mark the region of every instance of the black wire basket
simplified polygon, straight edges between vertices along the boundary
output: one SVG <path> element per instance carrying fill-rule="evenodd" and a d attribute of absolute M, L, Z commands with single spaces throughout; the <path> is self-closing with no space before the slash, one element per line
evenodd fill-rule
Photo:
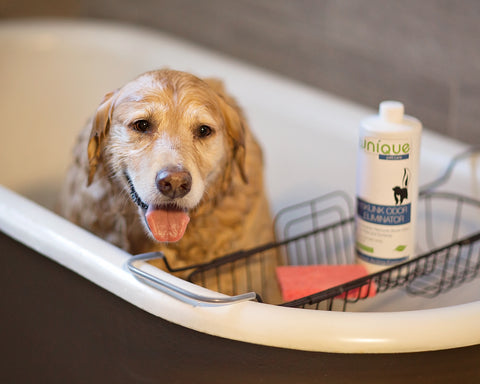
<path fill-rule="evenodd" d="M 355 263 L 353 203 L 346 193 L 339 191 L 283 209 L 276 216 L 274 223 L 277 241 L 253 248 L 232 253 L 203 264 L 180 269 L 181 271 L 190 270 L 189 281 L 212 290 L 231 295 L 237 295 L 252 291 L 256 292 L 258 301 L 290 307 L 347 311 L 353 304 L 362 302 L 371 297 L 401 288 L 409 295 L 432 298 L 470 281 L 479 275 L 480 265 L 480 200 L 454 193 L 438 191 L 438 187 L 448 179 L 456 162 L 472 152 L 455 157 L 443 176 L 421 190 L 418 206 L 416 257 L 381 271 L 294 300 L 283 302 L 279 294 L 278 284 L 275 278 L 275 268 L 280 265 L 334 265 Z M 180 271 L 170 268 L 166 259 L 166 268 L 173 273 Z"/>

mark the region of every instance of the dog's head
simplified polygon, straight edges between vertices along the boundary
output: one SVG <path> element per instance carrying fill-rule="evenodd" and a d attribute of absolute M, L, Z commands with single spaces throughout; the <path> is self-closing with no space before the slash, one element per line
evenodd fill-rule
<path fill-rule="evenodd" d="M 101 162 L 117 181 L 122 184 L 139 210 L 150 233 L 159 241 L 177 241 L 182 237 L 189 220 L 188 213 L 195 208 L 205 199 L 215 197 L 216 189 L 226 188 L 235 173 L 246 182 L 245 167 L 245 127 L 241 112 L 233 100 L 225 92 L 221 83 L 216 80 L 202 80 L 188 73 L 170 70 L 160 70 L 143 74 L 123 87 L 106 95 L 92 121 L 92 128 L 88 146 L 89 172 L 89 185 L 92 181 L 98 166 Z"/>

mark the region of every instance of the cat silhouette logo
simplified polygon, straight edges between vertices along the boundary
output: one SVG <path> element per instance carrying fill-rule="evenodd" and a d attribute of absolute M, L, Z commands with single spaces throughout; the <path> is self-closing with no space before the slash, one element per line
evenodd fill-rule
<path fill-rule="evenodd" d="M 402 204 L 404 200 L 408 199 L 408 187 L 410 171 L 406 168 L 404 168 L 402 182 L 402 186 L 396 186 L 393 188 L 395 203 L 396 205 L 401 204 Z"/>

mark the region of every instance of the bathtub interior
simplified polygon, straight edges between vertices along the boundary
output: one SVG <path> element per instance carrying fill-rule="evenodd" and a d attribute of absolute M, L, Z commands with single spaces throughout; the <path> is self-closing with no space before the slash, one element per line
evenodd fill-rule
<path fill-rule="evenodd" d="M 255 132 L 264 148 L 266 164 L 266 185 L 274 213 L 286 206 L 340 189 L 353 197 L 355 184 L 356 130 L 359 121 L 373 111 L 247 65 L 163 35 L 160 43 L 151 35 L 135 29 L 130 29 L 128 39 L 113 26 L 97 25 L 91 29 L 73 24 L 60 24 L 60 33 L 52 33 L 50 29 L 30 23 L 13 29 L 8 24 L 0 27 L 0 48 L 3 56 L 0 62 L 2 90 L 0 107 L 2 122 L 0 147 L 1 185 L 52 211 L 56 196 L 67 166 L 75 137 L 104 95 L 144 71 L 165 66 L 192 72 L 201 76 L 221 77 L 243 107 Z M 354 311 L 383 312 L 436 308 L 478 301 L 480 297 L 480 278 L 432 299 L 410 296 L 403 290 L 395 290 L 356 306 Z M 467 146 L 433 133 L 426 129 L 422 139 L 421 184 L 425 184 L 437 178 L 455 155 L 465 150 Z M 442 189 L 466 194 L 478 198 L 480 174 L 476 161 L 461 161 Z M 470 212 L 467 220 L 478 225 L 478 215 Z"/>
<path fill-rule="evenodd" d="M 354 152 L 354 126 L 344 126 L 344 122 L 332 120 L 315 111 L 315 104 L 309 111 L 310 122 L 305 123 L 306 116 L 293 107 L 293 99 L 307 107 L 311 102 L 308 93 L 291 91 L 285 94 L 285 88 L 270 81 L 276 77 L 256 70 L 246 72 L 238 70 L 242 65 L 213 53 L 201 54 L 205 51 L 190 45 L 178 46 L 176 40 L 166 38 L 166 43 L 157 49 L 155 39 L 142 35 L 144 44 L 153 48 L 148 52 L 136 44 L 136 40 L 121 39 L 109 26 L 78 31 L 75 26 L 67 24 L 64 36 L 53 34 L 46 30 L 33 33 L 28 26 L 18 28 L 13 39 L 8 33 L 2 35 L 2 52 L 9 52 L 2 59 L 2 101 L 2 111 L 5 117 L 2 131 L 8 131 L 8 137 L 2 141 L 1 161 L 4 165 L 19 164 L 16 160 L 21 159 L 20 166 L 5 166 L 2 170 L 2 184 L 48 207 L 53 207 L 55 193 L 61 182 L 76 135 L 100 102 L 104 94 L 122 85 L 142 72 L 156 68 L 167 67 L 189 71 L 200 76 L 221 78 L 243 107 L 256 134 L 264 145 L 269 170 L 267 184 L 275 210 L 291 201 L 313 197 L 336 185 L 353 191 L 354 179 L 352 159 L 349 155 L 334 167 L 314 167 L 330 156 L 331 140 L 338 141 L 350 152 Z M 331 96 L 324 96 L 324 108 L 328 108 L 331 114 L 346 115 L 355 120 L 367 112 L 363 107 L 339 104 Z M 300 179 L 306 164 L 312 164 L 311 172 L 319 172 L 318 177 L 309 176 L 311 186 L 307 189 L 282 181 L 287 176 Z M 296 141 L 298 130 L 307 132 L 314 141 Z M 295 153 L 298 158 L 293 160 L 283 155 L 288 142 L 288 153 Z M 327 132 L 317 132 L 319 125 L 328 127 Z M 273 147 L 267 143 L 275 140 L 282 144 Z M 338 170 L 345 174 L 345 178 L 339 179 Z M 102 33 L 101 41 L 96 41 L 98 32 Z M 136 30 L 130 31 L 135 38 Z M 48 147 L 48 157 L 44 154 Z M 322 157 L 316 156 L 321 151 Z"/>

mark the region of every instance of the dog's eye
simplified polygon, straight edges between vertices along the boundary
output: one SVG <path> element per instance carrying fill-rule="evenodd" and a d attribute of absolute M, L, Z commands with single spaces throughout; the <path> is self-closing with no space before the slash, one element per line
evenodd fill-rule
<path fill-rule="evenodd" d="M 132 125 L 132 129 L 136 130 L 134 131 L 142 132 L 142 133 L 147 131 L 150 129 L 150 125 L 149 121 L 145 120 L 137 120 L 139 121 L 135 121 Z"/>
<path fill-rule="evenodd" d="M 199 138 L 204 138 L 210 136 L 213 132 L 212 128 L 206 125 L 202 125 L 198 127 L 195 133 L 196 137 Z"/>

